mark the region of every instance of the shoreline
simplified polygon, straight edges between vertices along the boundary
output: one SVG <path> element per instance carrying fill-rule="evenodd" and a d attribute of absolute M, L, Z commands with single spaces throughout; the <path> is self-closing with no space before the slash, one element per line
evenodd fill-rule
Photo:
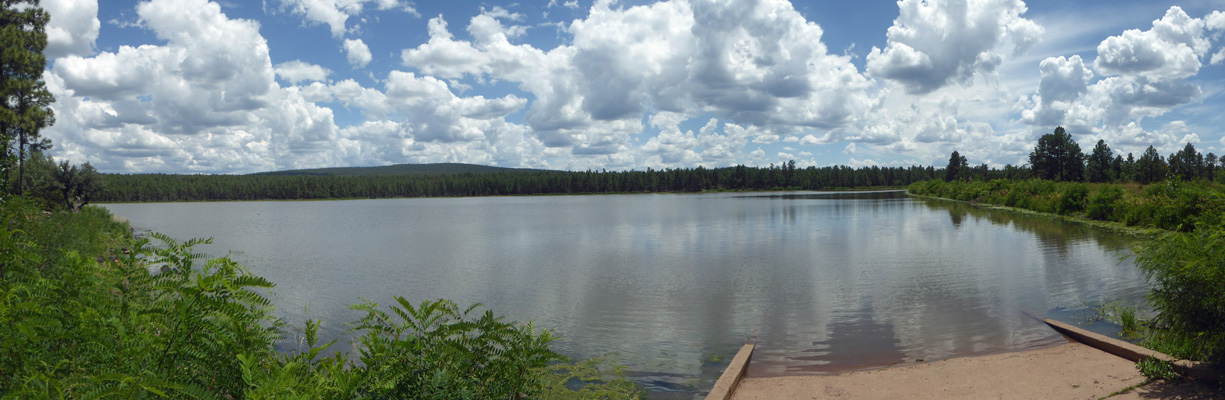
<path fill-rule="evenodd" d="M 933 196 L 915 194 L 908 190 L 904 190 L 908 196 L 916 198 L 961 203 L 987 210 L 995 210 L 1012 212 L 1029 216 L 1042 217 L 1076 223 L 1116 233 L 1132 236 L 1139 239 L 1150 239 L 1170 232 L 1159 228 L 1151 228 L 1128 226 L 1119 222 L 1094 220 L 1083 217 L 1041 212 L 1028 209 L 976 202 L 959 200 Z"/>

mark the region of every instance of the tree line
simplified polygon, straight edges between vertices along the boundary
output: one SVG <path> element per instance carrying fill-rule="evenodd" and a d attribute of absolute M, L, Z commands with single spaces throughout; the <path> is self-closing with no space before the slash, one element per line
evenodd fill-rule
<path fill-rule="evenodd" d="M 1131 152 L 1124 158 L 1122 154 L 1116 154 L 1104 140 L 1099 140 L 1088 155 L 1082 152 L 1079 145 L 1063 127 L 1057 127 L 1053 133 L 1043 135 L 1029 156 L 1028 177 L 1061 182 L 1117 183 L 1134 182 L 1145 184 L 1176 178 L 1186 181 L 1203 180 L 1213 181 L 1217 178 L 1216 169 L 1225 168 L 1225 157 L 1219 157 L 1212 153 L 1200 154 L 1190 142 L 1184 148 L 1166 157 L 1161 156 L 1151 144 L 1137 160 Z M 967 167 L 965 157 L 954 151 L 945 170 L 944 181 L 965 180 L 980 178 L 989 180 L 997 177 L 985 175 Z"/>
<path fill-rule="evenodd" d="M 645 193 L 790 189 L 803 190 L 821 190 L 881 187 L 900 187 L 939 176 L 939 170 L 933 167 L 884 167 L 876 166 L 856 168 L 840 166 L 798 168 L 793 161 L 778 166 L 674 169 L 635 171 L 549 171 L 509 173 L 472 173 L 405 176 L 330 176 L 228 175 L 118 174 L 106 175 L 107 190 L 95 196 L 97 201 L 118 202 L 231 200 L 266 200 L 352 198 L 431 197 L 602 193 Z"/>

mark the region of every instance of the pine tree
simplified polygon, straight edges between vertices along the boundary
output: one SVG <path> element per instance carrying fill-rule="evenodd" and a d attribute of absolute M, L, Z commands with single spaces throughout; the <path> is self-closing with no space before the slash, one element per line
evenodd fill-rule
<path fill-rule="evenodd" d="M 1139 180 L 1136 175 L 1136 161 L 1132 153 L 1128 153 L 1127 157 L 1123 164 L 1121 181 L 1137 181 Z"/>
<path fill-rule="evenodd" d="M 1210 152 L 1205 156 L 1204 171 L 1203 175 L 1207 180 L 1211 181 L 1215 180 L 1215 170 L 1217 167 L 1218 158 L 1215 154 Z"/>
<path fill-rule="evenodd" d="M 1036 177 L 1043 179 L 1059 181 L 1083 181 L 1085 156 L 1078 145 L 1062 127 L 1057 127 L 1053 133 L 1044 135 L 1040 138 L 1038 144 L 1030 155 L 1030 163 Z"/>
<path fill-rule="evenodd" d="M 3 160 L 4 178 L 8 183 L 13 162 L 12 148 L 16 147 L 16 161 L 18 170 L 17 193 L 24 193 L 24 167 L 27 154 L 51 148 L 50 141 L 39 137 L 40 130 L 54 123 L 54 115 L 49 106 L 54 100 L 41 77 L 47 61 L 43 53 L 47 43 L 45 28 L 50 18 L 49 14 L 39 7 L 39 0 L 0 0 L 0 65 L 0 147 L 4 148 Z"/>
<path fill-rule="evenodd" d="M 1179 177 L 1184 180 L 1194 180 L 1200 175 L 1203 168 L 1203 157 L 1199 154 L 1191 143 L 1187 143 L 1183 149 L 1171 155 L 1168 160 L 1171 174 Z"/>
<path fill-rule="evenodd" d="M 1147 184 L 1161 180 L 1165 178 L 1167 167 L 1165 160 L 1162 157 L 1152 146 L 1149 146 L 1136 163 L 1136 180 L 1143 184 Z"/>
<path fill-rule="evenodd" d="M 1096 183 L 1106 182 L 1110 180 L 1110 172 L 1112 168 L 1113 156 L 1113 152 L 1103 140 L 1099 140 L 1088 158 L 1088 162 L 1087 169 L 1089 182 Z"/>
<path fill-rule="evenodd" d="M 966 157 L 962 156 L 955 150 L 951 155 L 948 166 L 946 168 L 945 181 L 951 181 L 958 178 L 964 168 L 968 165 Z"/>
<path fill-rule="evenodd" d="M 1124 168 L 1125 162 L 1121 155 L 1116 155 L 1111 166 L 1111 180 L 1118 182 L 1124 181 L 1128 179 L 1124 173 Z"/>

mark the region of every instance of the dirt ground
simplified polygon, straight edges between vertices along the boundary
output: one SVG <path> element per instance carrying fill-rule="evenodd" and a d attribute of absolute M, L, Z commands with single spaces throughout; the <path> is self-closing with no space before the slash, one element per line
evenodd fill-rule
<path fill-rule="evenodd" d="M 1112 399 L 1202 399 L 1225 398 L 1224 394 L 1202 385 L 1171 385 L 1160 382 L 1147 384 L 1125 394 L 1116 394 L 1122 390 L 1144 383 L 1145 379 L 1132 362 L 1075 342 L 1044 349 L 938 361 L 827 376 L 799 376 L 744 379 L 734 393 L 733 400 L 762 399 L 1098 399 L 1113 395 Z"/>

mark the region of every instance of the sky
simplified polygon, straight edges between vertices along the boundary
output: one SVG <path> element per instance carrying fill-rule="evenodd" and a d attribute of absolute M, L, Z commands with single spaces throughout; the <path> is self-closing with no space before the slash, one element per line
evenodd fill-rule
<path fill-rule="evenodd" d="M 900 0 L 895 1 L 672 0 L 664 1 L 554 0 L 482 1 L 328 0 L 41 0 L 50 15 L 45 80 L 54 97 L 55 124 L 42 132 L 54 142 L 50 155 L 113 173 L 240 173 L 307 168 L 447 162 L 567 170 L 610 170 L 779 165 L 793 159 L 800 166 L 944 166 L 954 150 L 976 165 L 1023 165 L 1040 136 L 1063 125 L 1086 152 L 1102 139 L 1118 154 L 1140 154 L 1150 145 L 1167 155 L 1191 142 L 1201 153 L 1225 153 L 1225 0 L 1149 1 Z"/>

